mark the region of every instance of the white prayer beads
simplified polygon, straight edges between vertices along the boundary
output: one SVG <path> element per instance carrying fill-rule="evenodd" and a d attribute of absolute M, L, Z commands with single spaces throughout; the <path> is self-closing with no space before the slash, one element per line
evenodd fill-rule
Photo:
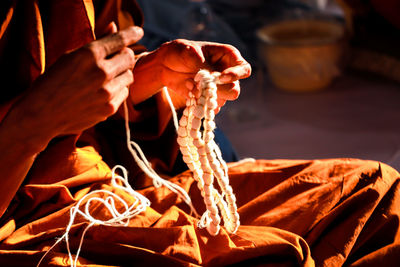
<path fill-rule="evenodd" d="M 228 172 L 226 164 L 222 158 L 220 151 L 214 140 L 214 136 L 213 132 L 216 126 L 214 120 L 215 115 L 214 111 L 217 107 L 217 85 L 220 74 L 216 72 L 212 73 L 206 70 L 200 70 L 195 77 L 196 86 L 201 92 L 201 96 L 196 100 L 193 94 L 189 92 L 189 97 L 186 102 L 186 107 L 179 122 L 178 135 L 177 141 L 179 145 L 184 161 L 192 172 L 205 203 L 207 210 L 203 215 L 199 223 L 199 227 L 205 227 L 211 235 L 215 235 L 219 232 L 221 219 L 218 213 L 218 208 L 224 221 L 224 226 L 229 233 L 235 233 L 240 224 L 239 217 L 237 212 L 236 199 L 229 184 Z M 222 191 L 222 195 L 213 187 L 214 177 Z"/>
<path fill-rule="evenodd" d="M 214 119 L 215 115 L 214 111 L 217 107 L 216 94 L 219 73 L 211 73 L 205 70 L 200 70 L 194 79 L 201 92 L 201 97 L 196 101 L 193 94 L 189 93 L 185 109 L 179 123 L 177 141 L 183 156 L 183 160 L 192 172 L 205 203 L 207 209 L 199 222 L 199 227 L 205 227 L 211 235 L 217 235 L 220 229 L 221 218 L 218 213 L 218 209 L 224 221 L 224 226 L 229 233 L 235 233 L 240 224 L 236 203 L 236 198 L 229 183 L 227 167 L 222 158 L 220 150 L 214 141 L 213 131 L 215 127 Z M 130 194 L 135 200 L 130 207 L 120 196 L 110 191 L 100 190 L 91 191 L 80 199 L 70 210 L 71 217 L 64 234 L 42 257 L 36 266 L 39 266 L 48 253 L 59 243 L 65 239 L 71 266 L 76 266 L 85 234 L 89 228 L 95 225 L 122 226 L 127 226 L 130 219 L 142 212 L 150 205 L 150 201 L 133 190 L 128 183 L 127 172 L 123 167 L 118 165 L 112 169 L 112 185 Z M 198 216 L 187 193 L 177 185 L 163 179 L 154 171 L 138 145 L 131 140 L 129 122 L 129 116 L 126 102 L 124 102 L 126 136 L 128 148 L 139 167 L 151 178 L 156 187 L 163 185 L 180 196 L 190 207 L 195 216 Z M 84 217 L 89 223 L 84 230 L 75 257 L 72 256 L 69 246 L 69 232 L 78 214 Z M 112 217 L 103 221 L 95 218 L 90 214 L 90 205 L 92 201 L 97 201 L 103 204 Z M 166 88 L 164 88 L 165 93 L 172 110 L 175 124 L 177 126 L 176 113 Z M 212 186 L 215 177 L 222 191 L 222 195 Z M 120 201 L 125 211 L 121 212 L 114 205 Z M 123 178 L 115 173 L 118 168 L 123 172 Z M 94 195 L 99 193 L 106 194 L 104 199 Z M 81 205 L 86 199 L 85 209 L 81 210 Z M 116 183 L 117 179 L 122 185 Z M 200 131 L 203 125 L 203 132 Z"/>

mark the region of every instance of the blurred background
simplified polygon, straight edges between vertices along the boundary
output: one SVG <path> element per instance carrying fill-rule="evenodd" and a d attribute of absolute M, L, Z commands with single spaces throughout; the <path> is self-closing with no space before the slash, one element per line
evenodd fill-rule
<path fill-rule="evenodd" d="M 216 118 L 217 124 L 233 145 L 240 158 L 250 157 L 268 159 L 312 159 L 342 157 L 351 157 L 382 161 L 400 170 L 400 23 L 400 1 L 394 0 L 214 0 L 138 0 L 145 15 L 145 35 L 142 42 L 149 50 L 155 49 L 164 42 L 179 38 L 214 41 L 235 45 L 252 65 L 253 71 L 252 77 L 241 82 L 242 92 L 238 100 L 227 104 Z"/>

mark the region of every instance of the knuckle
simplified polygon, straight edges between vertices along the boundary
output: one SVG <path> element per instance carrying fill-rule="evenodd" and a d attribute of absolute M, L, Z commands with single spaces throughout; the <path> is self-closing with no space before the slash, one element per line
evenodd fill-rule
<path fill-rule="evenodd" d="M 115 105 L 114 105 L 111 101 L 106 103 L 104 109 L 106 117 L 107 116 L 108 116 L 112 115 L 116 113 L 118 109 L 119 108 Z"/>
<path fill-rule="evenodd" d="M 246 64 L 245 70 L 245 74 L 247 78 L 248 77 L 250 76 L 252 72 L 252 68 L 251 68 L 250 64 Z"/>
<path fill-rule="evenodd" d="M 135 54 L 133 50 L 129 48 L 126 48 L 125 51 L 126 54 L 132 63 L 133 62 L 135 61 Z"/>
<path fill-rule="evenodd" d="M 176 44 L 186 44 L 188 40 L 184 39 L 177 39 L 172 41 L 171 42 L 171 43 Z"/>
<path fill-rule="evenodd" d="M 100 92 L 101 98 L 103 101 L 107 103 L 111 101 L 113 98 L 112 90 L 109 89 L 107 85 L 105 85 Z"/>
<path fill-rule="evenodd" d="M 95 69 L 97 77 L 103 81 L 107 81 L 111 79 L 112 78 L 111 75 L 110 69 L 106 61 L 97 61 L 95 65 Z"/>
<path fill-rule="evenodd" d="M 125 31 L 120 31 L 117 36 L 119 40 L 120 43 L 124 46 L 130 45 L 129 44 L 129 36 L 127 32 Z"/>
<path fill-rule="evenodd" d="M 96 70 L 96 76 L 99 80 L 100 79 L 101 82 L 103 82 L 108 80 L 108 75 L 106 71 L 102 68 L 101 67 L 97 67 Z"/>
<path fill-rule="evenodd" d="M 130 84 L 134 81 L 134 78 L 133 73 L 129 68 L 126 72 L 127 79 L 127 83 Z"/>
<path fill-rule="evenodd" d="M 85 60 L 89 60 L 93 62 L 95 62 L 97 58 L 98 52 L 99 54 L 99 50 L 98 46 L 92 43 L 90 43 L 86 45 L 79 49 L 79 51 L 85 59 Z"/>
<path fill-rule="evenodd" d="M 176 39 L 169 42 L 164 43 L 162 46 L 163 47 L 172 47 L 174 49 L 178 49 L 185 50 L 185 48 L 191 43 L 188 40 L 184 39 Z"/>
<path fill-rule="evenodd" d="M 93 44 L 88 44 L 80 49 L 80 53 L 82 54 L 84 60 L 89 63 L 90 69 L 94 75 L 95 78 L 103 82 L 110 79 L 111 73 L 111 69 L 107 61 L 98 58 L 99 53 L 101 53 L 99 49 L 102 49 L 98 46 Z"/>
<path fill-rule="evenodd" d="M 230 50 L 234 52 L 239 52 L 237 48 L 234 46 L 230 44 L 224 44 L 225 47 Z"/>
<path fill-rule="evenodd" d="M 104 115 L 100 117 L 100 122 L 105 121 L 107 120 L 109 116 L 108 115 Z"/>
<path fill-rule="evenodd" d="M 124 87 L 122 90 L 122 92 L 121 92 L 123 96 L 123 99 L 126 99 L 129 95 L 129 88 L 128 87 Z"/>
<path fill-rule="evenodd" d="M 129 65 L 129 67 L 133 68 L 133 67 L 135 63 L 135 54 L 132 49 L 125 47 L 127 48 L 124 48 L 123 52 L 126 59 Z"/>

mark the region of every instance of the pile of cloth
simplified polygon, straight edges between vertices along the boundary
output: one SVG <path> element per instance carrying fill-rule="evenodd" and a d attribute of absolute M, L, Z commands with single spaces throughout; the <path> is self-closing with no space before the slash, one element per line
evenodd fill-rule
<path fill-rule="evenodd" d="M 329 159 L 324 160 L 261 160 L 236 164 L 229 168 L 229 179 L 236 196 L 241 225 L 235 234 L 230 234 L 222 227 L 218 235 L 210 236 L 206 230 L 197 228 L 198 219 L 192 216 L 188 207 L 177 195 L 163 187 L 147 186 L 149 181 L 138 168 L 128 168 L 132 186 L 151 201 L 151 206 L 133 218 L 126 227 L 95 225 L 86 232 L 77 266 L 197 266 L 221 266 L 232 265 L 255 266 L 397 266 L 400 261 L 400 199 L 399 172 L 380 162 L 352 159 Z M 111 118 L 109 122 L 113 127 L 99 127 L 90 129 L 79 136 L 64 136 L 52 141 L 37 158 L 27 177 L 0 221 L 0 266 L 35 266 L 49 249 L 64 233 L 70 218 L 70 209 L 85 195 L 93 190 L 102 189 L 116 193 L 129 204 L 134 202 L 135 198 L 110 184 L 111 170 L 102 158 L 114 158 L 111 153 L 134 163 L 125 150 L 116 148 L 118 141 L 107 149 L 102 145 L 116 125 L 122 124 L 122 118 Z M 65 52 L 93 40 L 95 33 L 111 21 L 117 21 L 120 26 L 132 24 L 141 25 L 142 16 L 135 2 L 129 1 L 32 1 L 28 4 L 15 0 L 2 4 L 0 43 L 4 84 L 15 84 L 14 91 L 9 88 L 1 88 L 0 121 L 18 98 L 18 88 L 27 88 L 43 70 Z M 171 115 L 164 95 L 160 92 L 148 105 L 130 110 L 133 135 L 154 145 L 143 145 L 153 152 L 151 156 L 153 165 L 159 169 L 171 169 L 178 154 L 174 131 L 169 131 Z M 205 210 L 204 203 L 191 172 L 187 171 L 169 179 L 188 192 L 196 209 L 201 213 Z M 67 266 L 71 264 L 65 242 L 61 242 L 46 255 L 41 266 Z M 77 216 L 70 230 L 69 239 L 72 254 L 76 253 L 82 234 L 88 223 L 82 216 Z M 107 219 L 111 215 L 100 205 L 91 205 L 94 218 Z M 113 135 L 111 139 L 124 141 L 122 135 Z"/>

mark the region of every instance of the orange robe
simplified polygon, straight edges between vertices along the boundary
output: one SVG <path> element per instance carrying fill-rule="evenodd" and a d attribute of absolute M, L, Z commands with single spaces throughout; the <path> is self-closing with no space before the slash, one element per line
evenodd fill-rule
<path fill-rule="evenodd" d="M 128 227 L 94 226 L 87 232 L 78 265 L 97 266 L 192 266 L 200 265 L 213 266 L 237 265 L 244 266 L 338 266 L 345 264 L 352 266 L 397 266 L 400 261 L 400 196 L 399 173 L 387 165 L 378 162 L 353 159 L 333 159 L 329 160 L 262 160 L 230 168 L 230 182 L 236 195 L 242 224 L 236 234 L 229 234 L 222 228 L 217 236 L 211 237 L 205 229 L 197 229 L 197 220 L 189 215 L 188 207 L 173 193 L 164 188 L 148 187 L 140 190 L 152 203 L 151 207 L 132 219 Z M 106 155 L 117 143 L 104 149 L 104 132 L 114 127 L 100 125 L 97 129 L 88 131 L 79 137 L 67 137 L 55 139 L 37 159 L 7 211 L 0 219 L 0 266 L 35 266 L 43 255 L 64 232 L 69 220 L 69 209 L 84 195 L 91 190 L 100 188 L 116 192 L 130 204 L 135 199 L 120 190 L 110 186 L 110 169 L 99 154 Z M 18 95 L 64 52 L 78 47 L 92 40 L 113 19 L 121 26 L 135 23 L 140 25 L 140 13 L 133 1 L 86 1 L 80 0 L 30 1 L 14 0 L 0 5 L 8 7 L 1 11 L 0 48 L 1 66 L 8 74 L 0 73 L 15 85 L 14 92 L 1 89 L 0 118 L 4 117 Z M 154 155 L 160 166 L 170 167 L 176 152 L 176 143 L 166 135 L 170 115 L 160 93 L 149 106 L 132 108 L 133 132 L 139 132 L 138 137 L 152 139 L 166 146 L 166 155 Z M 189 171 L 170 179 L 188 191 L 198 212 L 204 211 L 204 204 Z M 69 266 L 65 243 L 61 242 L 48 254 L 42 266 Z M 79 215 L 69 234 L 72 252 L 76 252 L 82 232 L 87 224 Z M 107 212 L 99 206 L 92 208 L 96 218 L 107 218 Z M 139 173 L 131 172 L 132 180 L 135 184 Z M 126 161 L 131 160 L 130 156 L 124 155 Z"/>

